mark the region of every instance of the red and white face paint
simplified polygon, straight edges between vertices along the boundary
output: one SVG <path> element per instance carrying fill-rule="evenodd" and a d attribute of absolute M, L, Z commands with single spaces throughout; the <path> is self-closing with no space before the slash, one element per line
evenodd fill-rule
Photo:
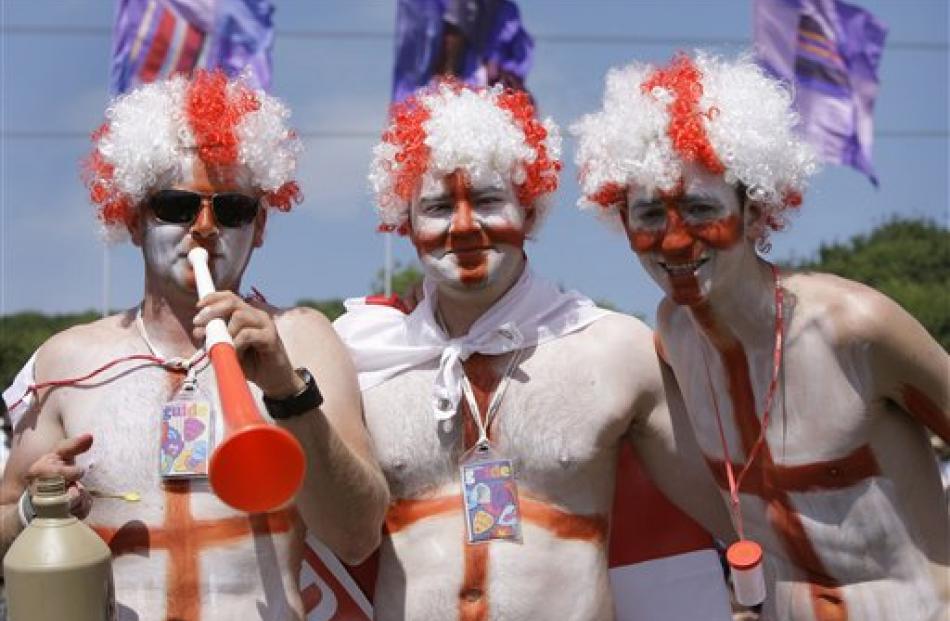
<path fill-rule="evenodd" d="M 168 287 L 196 295 L 195 278 L 187 257 L 187 252 L 198 245 L 206 248 L 209 255 L 209 267 L 218 290 L 237 289 L 254 247 L 261 245 L 264 222 L 264 216 L 260 214 L 256 221 L 241 227 L 222 227 L 215 221 L 210 201 L 205 200 L 194 222 L 190 224 L 169 223 L 158 220 L 147 206 L 143 208 L 140 217 L 140 234 L 135 236 L 135 241 L 141 245 L 148 279 L 160 286 Z M 208 194 L 228 192 L 238 192 L 254 195 L 258 194 L 248 185 L 246 172 L 234 167 L 210 170 L 199 157 L 192 157 L 183 165 L 182 178 L 173 188 Z"/>
<path fill-rule="evenodd" d="M 755 252 L 750 244 L 743 243 L 742 209 L 735 189 L 719 177 L 691 165 L 684 174 L 682 189 L 674 194 L 659 194 L 648 196 L 634 188 L 628 193 L 627 207 L 623 208 L 624 223 L 631 246 L 650 275 L 673 301 L 682 305 L 694 305 L 707 299 L 715 284 L 735 271 L 746 252 Z"/>
<path fill-rule="evenodd" d="M 482 289 L 501 281 L 514 280 L 524 265 L 523 246 L 530 219 L 526 209 L 519 204 L 512 183 L 472 185 L 466 173 L 456 171 L 443 178 L 442 187 L 424 187 L 410 206 L 410 233 L 425 274 L 439 285 L 460 290 Z"/>

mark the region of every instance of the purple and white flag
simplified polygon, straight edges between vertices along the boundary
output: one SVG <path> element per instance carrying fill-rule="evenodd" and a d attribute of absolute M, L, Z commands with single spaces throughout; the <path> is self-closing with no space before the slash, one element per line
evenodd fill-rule
<path fill-rule="evenodd" d="M 398 0 L 395 33 L 395 61 L 392 102 L 401 101 L 417 89 L 430 83 L 441 55 L 446 24 L 454 26 L 465 37 L 465 48 L 458 79 L 479 87 L 499 82 L 522 89 L 532 63 L 533 40 L 523 27 L 517 5 L 511 0 Z"/>
<path fill-rule="evenodd" d="M 874 185 L 878 184 L 871 158 L 873 135 L 873 108 L 879 85 L 878 72 L 887 29 L 885 25 L 865 10 L 838 0 L 756 0 L 754 4 L 754 38 L 757 57 L 765 69 L 794 86 L 795 106 L 801 117 L 804 135 L 824 161 L 851 166 L 867 175 Z"/>
<path fill-rule="evenodd" d="M 245 72 L 250 86 L 267 89 L 270 82 L 271 64 L 270 55 L 273 42 L 272 16 L 274 8 L 270 0 L 119 0 L 115 19 L 110 87 L 113 94 L 123 93 L 137 85 L 180 73 L 189 74 L 197 67 L 222 69 L 229 77 Z"/>

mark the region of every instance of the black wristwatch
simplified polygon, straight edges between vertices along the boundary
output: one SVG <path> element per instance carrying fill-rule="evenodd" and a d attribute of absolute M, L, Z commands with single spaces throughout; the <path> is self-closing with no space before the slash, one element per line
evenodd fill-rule
<path fill-rule="evenodd" d="M 287 419 L 298 416 L 320 406 L 323 402 L 323 397 L 317 386 L 316 382 L 309 370 L 303 367 L 295 369 L 295 372 L 306 384 L 302 391 L 294 395 L 281 399 L 274 399 L 264 396 L 263 401 L 269 415 L 274 419 L 278 420 Z"/>

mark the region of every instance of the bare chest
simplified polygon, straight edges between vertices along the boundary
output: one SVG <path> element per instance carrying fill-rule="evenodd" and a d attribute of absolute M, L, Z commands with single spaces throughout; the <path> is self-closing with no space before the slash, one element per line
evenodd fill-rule
<path fill-rule="evenodd" d="M 252 596 L 264 601 L 272 595 L 277 616 L 265 618 L 282 618 L 299 605 L 293 585 L 302 533 L 294 507 L 286 507 L 267 514 L 249 516 L 226 506 L 213 494 L 206 479 L 164 479 L 159 472 L 162 431 L 161 408 L 178 394 L 181 377 L 149 366 L 120 375 L 91 388 L 71 388 L 61 396 L 64 425 L 68 436 L 86 432 L 93 434 L 94 446 L 77 460 L 85 469 L 82 484 L 98 493 L 87 521 L 113 549 L 117 600 L 146 619 L 153 613 L 183 618 L 220 619 L 205 608 L 215 601 L 221 611 L 234 610 L 228 606 L 247 607 Z M 200 372 L 196 399 L 208 402 L 214 413 L 210 437 L 220 440 L 225 432 L 210 367 Z M 135 494 L 137 502 L 120 498 L 125 494 Z"/>
<path fill-rule="evenodd" d="M 618 441 L 629 424 L 631 405 L 616 398 L 616 391 L 605 385 L 595 365 L 569 364 L 570 356 L 558 358 L 543 347 L 526 353 L 523 361 L 515 368 L 489 431 L 494 450 L 513 461 L 521 488 L 570 504 L 580 502 L 579 510 L 601 509 L 611 488 Z M 436 363 L 426 367 L 410 370 L 363 394 L 367 424 L 381 464 L 396 498 L 409 498 L 457 491 L 460 457 L 475 441 L 470 409 L 461 405 L 453 419 L 437 422 L 430 407 Z M 504 360 L 485 358 L 467 366 L 483 414 L 504 370 Z M 589 481 L 604 482 L 592 486 Z"/>
<path fill-rule="evenodd" d="M 666 338 L 668 355 L 684 397 L 692 424 L 703 452 L 710 458 L 723 459 L 727 451 L 732 461 L 741 461 L 749 452 L 765 425 L 764 442 L 776 464 L 797 465 L 840 458 L 869 441 L 874 400 L 871 376 L 861 351 L 835 349 L 818 333 L 805 329 L 787 339 L 781 353 L 775 384 L 771 387 L 775 365 L 771 341 L 752 348 L 738 341 L 730 347 L 715 347 L 693 330 Z"/>

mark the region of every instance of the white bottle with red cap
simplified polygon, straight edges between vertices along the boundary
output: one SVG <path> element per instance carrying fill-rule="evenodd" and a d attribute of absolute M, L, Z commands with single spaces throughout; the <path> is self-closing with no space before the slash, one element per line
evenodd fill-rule
<path fill-rule="evenodd" d="M 756 542 L 748 540 L 741 540 L 729 546 L 726 553 L 726 557 L 730 567 L 736 600 L 741 605 L 748 607 L 760 604 L 766 599 L 766 589 L 762 564 L 763 556 L 762 548 Z"/>

